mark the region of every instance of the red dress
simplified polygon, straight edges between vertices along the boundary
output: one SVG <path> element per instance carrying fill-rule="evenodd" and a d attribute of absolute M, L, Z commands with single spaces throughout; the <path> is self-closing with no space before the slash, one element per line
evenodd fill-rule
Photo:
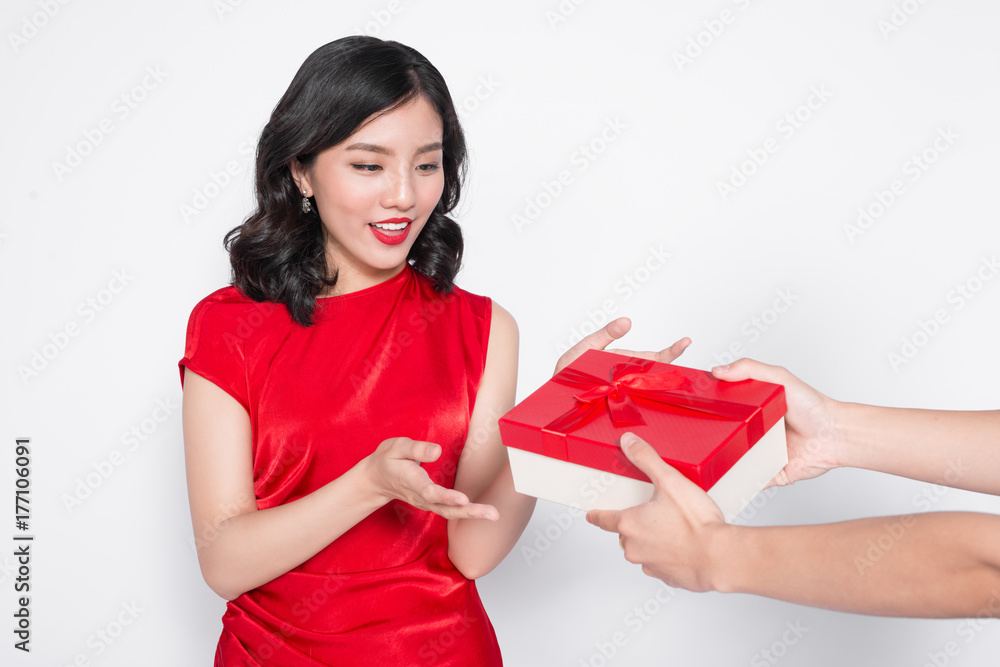
<path fill-rule="evenodd" d="M 319 299 L 312 327 L 295 325 L 284 306 L 250 301 L 232 287 L 220 289 L 197 304 L 190 317 L 183 366 L 222 387 L 247 410 L 252 426 L 254 484 L 258 509 L 266 509 L 301 498 L 344 473 L 389 437 L 400 436 L 438 443 L 444 451 L 438 461 L 423 465 L 436 483 L 451 488 L 484 367 L 491 319 L 491 300 L 456 288 L 447 296 L 438 295 L 424 278 L 407 266 L 400 274 L 378 285 L 342 296 Z M 494 630 L 482 606 L 475 584 L 459 573 L 448 558 L 446 519 L 394 500 L 365 519 L 300 566 L 228 603 L 214 664 L 225 667 L 249 665 L 318 666 L 501 665 L 501 657 Z"/>

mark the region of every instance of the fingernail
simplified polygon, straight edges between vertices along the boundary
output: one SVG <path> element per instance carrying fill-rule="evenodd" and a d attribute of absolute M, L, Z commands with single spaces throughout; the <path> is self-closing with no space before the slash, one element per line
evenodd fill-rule
<path fill-rule="evenodd" d="M 730 366 L 728 364 L 724 365 L 713 367 L 712 372 L 715 373 L 725 373 L 730 370 Z"/>
<path fill-rule="evenodd" d="M 636 435 L 630 432 L 627 432 L 621 436 L 620 444 L 622 449 L 627 453 L 631 447 L 638 439 Z"/>

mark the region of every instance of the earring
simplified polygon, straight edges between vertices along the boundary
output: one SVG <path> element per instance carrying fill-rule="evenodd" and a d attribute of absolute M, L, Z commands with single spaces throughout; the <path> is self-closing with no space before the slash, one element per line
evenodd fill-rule
<path fill-rule="evenodd" d="M 302 213 L 306 214 L 312 212 L 312 206 L 310 201 L 307 195 L 307 190 L 302 190 L 303 197 L 301 205 L 301 209 Z"/>

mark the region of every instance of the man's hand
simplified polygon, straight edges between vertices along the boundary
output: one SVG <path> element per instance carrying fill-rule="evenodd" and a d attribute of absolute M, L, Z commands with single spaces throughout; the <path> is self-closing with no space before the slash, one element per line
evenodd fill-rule
<path fill-rule="evenodd" d="M 630 330 L 631 324 L 629 318 L 621 317 L 610 322 L 600 330 L 585 337 L 561 356 L 555 366 L 554 375 L 570 364 L 586 351 L 592 349 L 603 350 L 615 340 L 624 336 Z M 677 359 L 691 343 L 690 338 L 685 337 L 666 348 L 657 352 L 641 351 L 634 351 L 619 349 L 607 350 L 611 352 L 651 360 L 663 363 L 670 363 Z"/>
<path fill-rule="evenodd" d="M 629 460 L 647 475 L 654 485 L 654 492 L 649 502 L 624 510 L 592 510 L 587 513 L 587 521 L 607 531 L 618 532 L 626 560 L 641 565 L 644 573 L 662 580 L 669 585 L 695 591 L 712 590 L 711 572 L 719 540 L 728 529 L 720 509 L 704 491 L 662 460 L 653 447 L 633 434 L 627 433 L 621 437 L 621 446 Z"/>
<path fill-rule="evenodd" d="M 744 358 L 730 365 L 716 367 L 711 370 L 715 378 L 726 381 L 741 381 L 749 378 L 784 385 L 786 395 L 787 411 L 785 424 L 788 453 L 788 463 L 775 477 L 768 486 L 787 485 L 802 480 L 816 477 L 839 465 L 836 412 L 839 404 L 814 389 L 783 368 Z"/>

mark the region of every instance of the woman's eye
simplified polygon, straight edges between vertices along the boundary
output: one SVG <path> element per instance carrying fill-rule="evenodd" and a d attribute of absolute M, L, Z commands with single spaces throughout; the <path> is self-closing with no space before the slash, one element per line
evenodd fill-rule
<path fill-rule="evenodd" d="M 378 165 L 374 164 L 352 164 L 351 166 L 357 170 L 361 171 L 370 172 L 374 172 L 382 168 Z"/>
<path fill-rule="evenodd" d="M 429 163 L 427 164 L 423 164 L 418 166 L 418 170 L 425 171 L 433 171 L 439 168 L 439 165 L 436 163 Z"/>

